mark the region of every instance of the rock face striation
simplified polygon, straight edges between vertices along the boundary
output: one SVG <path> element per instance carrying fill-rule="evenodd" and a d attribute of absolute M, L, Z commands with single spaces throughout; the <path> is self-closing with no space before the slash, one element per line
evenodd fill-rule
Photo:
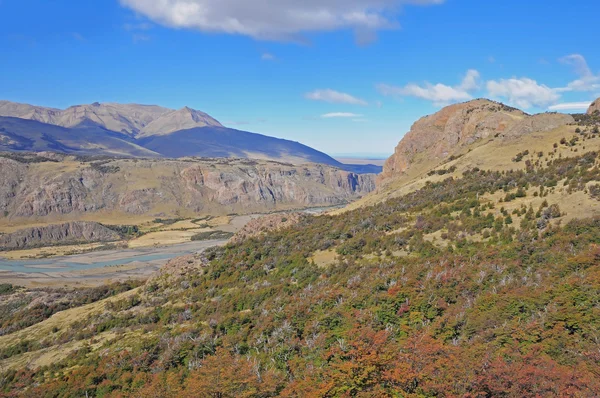
<path fill-rule="evenodd" d="M 72 244 L 84 242 L 88 243 L 97 242 L 110 242 L 120 240 L 120 235 L 116 232 L 106 227 L 94 222 L 71 222 L 68 223 L 23 229 L 13 233 L 0 236 L 0 250 L 6 250 L 23 249 L 60 244 Z"/>
<path fill-rule="evenodd" d="M 61 161 L 36 156 L 20 159 L 11 154 L 10 157 L 0 157 L 0 213 L 9 218 L 43 217 L 47 219 L 88 213 L 107 212 L 135 215 L 150 214 L 155 215 L 180 213 L 199 214 L 251 213 L 272 210 L 344 204 L 375 190 L 375 175 L 353 173 L 327 166 L 312 164 L 300 166 L 275 162 L 237 159 L 187 160 L 145 160 L 133 159 L 95 160 L 63 156 Z"/>
<path fill-rule="evenodd" d="M 598 98 L 591 104 L 587 111 L 588 116 L 589 115 L 600 114 L 600 98 Z"/>
<path fill-rule="evenodd" d="M 509 107 L 503 104 L 484 99 L 480 99 L 449 106 L 432 115 L 424 117 L 417 121 L 395 149 L 395 153 L 386 162 L 379 181 L 383 182 L 390 177 L 406 172 L 419 157 L 427 159 L 437 159 L 442 160 L 449 157 L 459 149 L 489 137 L 514 138 L 537 131 L 546 131 L 551 130 L 574 121 L 570 115 L 558 114 L 549 114 L 529 115 L 515 108 Z"/>

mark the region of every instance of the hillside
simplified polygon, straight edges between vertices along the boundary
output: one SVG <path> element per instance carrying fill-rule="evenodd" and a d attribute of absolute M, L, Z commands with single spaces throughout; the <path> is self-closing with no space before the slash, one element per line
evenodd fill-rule
<path fill-rule="evenodd" d="M 32 152 L 57 151 L 69 154 L 135 157 L 162 157 L 175 158 L 191 156 L 206 157 L 250 158 L 280 161 L 297 164 L 308 163 L 322 163 L 358 173 L 379 173 L 382 167 L 371 165 L 345 165 L 321 152 L 297 142 L 227 128 L 207 114 L 187 107 L 175 110 L 155 106 L 132 104 L 105 104 L 77 105 L 64 110 L 0 101 L 0 151 Z"/>
<path fill-rule="evenodd" d="M 596 115 L 600 113 L 600 98 L 599 98 L 591 104 L 587 111 L 587 114 L 590 115 Z"/>
<path fill-rule="evenodd" d="M 324 165 L 306 164 L 302 166 L 266 161 L 235 159 L 184 159 L 180 160 L 148 159 L 126 159 L 79 157 L 48 153 L 23 155 L 0 152 L 0 225 L 24 225 L 32 223 L 83 220 L 97 221 L 125 219 L 135 220 L 159 217 L 174 217 L 206 215 L 244 214 L 310 207 L 339 205 L 347 203 L 374 190 L 375 175 L 352 173 Z"/>
<path fill-rule="evenodd" d="M 143 285 L 115 285 L 72 293 L 50 290 L 25 290 L 5 285 L 1 303 L 0 390 L 5 396 L 177 397 L 348 397 L 595 397 L 600 389 L 600 307 L 600 135 L 590 119 L 577 115 L 530 115 L 485 100 L 444 110 L 423 122 L 432 124 L 402 141 L 384 179 L 384 187 L 361 202 L 362 207 L 320 216 L 271 217 L 253 222 L 228 245 L 172 261 Z M 443 121 L 458 119 L 456 130 Z M 446 140 L 444 133 L 461 132 Z M 202 173 L 193 172 L 195 185 Z M 74 305 L 63 305 L 66 296 Z"/>
<path fill-rule="evenodd" d="M 600 140 L 593 138 L 598 136 L 597 130 L 600 126 L 600 119 L 579 114 L 571 115 L 556 113 L 529 115 L 519 110 L 488 100 L 476 100 L 450 106 L 434 114 L 423 118 L 416 122 L 396 147 L 395 153 L 387 160 L 382 173 L 378 178 L 378 188 L 375 193 L 350 205 L 351 209 L 377 203 L 419 189 L 429 182 L 437 182 L 449 177 L 461 177 L 462 173 L 473 168 L 498 171 L 525 170 L 530 163 L 545 162 L 552 159 L 571 156 L 590 151 L 600 151 Z"/>
<path fill-rule="evenodd" d="M 121 238 L 119 234 L 99 224 L 90 222 L 71 222 L 69 223 L 39 227 L 33 227 L 16 231 L 8 234 L 0 235 L 0 251 L 5 250 L 10 250 L 48 246 L 60 244 L 62 245 L 69 244 L 117 241 Z"/>

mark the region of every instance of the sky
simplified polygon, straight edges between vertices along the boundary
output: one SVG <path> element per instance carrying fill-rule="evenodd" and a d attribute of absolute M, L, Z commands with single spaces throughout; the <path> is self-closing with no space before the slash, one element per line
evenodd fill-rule
<path fill-rule="evenodd" d="M 600 55 L 597 30 L 600 2 L 596 0 L 563 1 L 559 0 L 290 0 L 0 0 L 0 99 L 60 108 L 83 103 L 104 102 L 155 104 L 176 109 L 188 106 L 208 113 L 229 127 L 295 140 L 334 155 L 384 156 L 390 154 L 414 121 L 449 104 L 486 96 L 533 113 L 549 111 L 580 113 L 600 94 Z"/>

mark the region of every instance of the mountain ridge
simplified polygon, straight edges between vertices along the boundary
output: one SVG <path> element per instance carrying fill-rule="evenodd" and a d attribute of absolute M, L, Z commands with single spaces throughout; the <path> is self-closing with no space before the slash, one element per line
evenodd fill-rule
<path fill-rule="evenodd" d="M 29 151 L 52 151 L 73 154 L 136 157 L 209 157 L 252 158 L 296 163 L 320 163 L 359 173 L 379 173 L 382 167 L 373 165 L 346 165 L 319 151 L 297 142 L 229 128 L 222 125 L 218 120 L 203 112 L 187 107 L 175 110 L 154 105 L 99 103 L 72 106 L 64 110 L 36 106 L 0 100 L 0 151 L 24 152 Z"/>
<path fill-rule="evenodd" d="M 188 128 L 208 125 L 215 126 L 222 126 L 220 123 L 205 113 L 193 109 L 186 106 L 178 110 L 152 105 L 131 103 L 127 104 L 111 103 L 98 103 L 74 105 L 63 110 L 7 101 L 0 101 L 0 116 L 34 120 L 49 124 L 70 128 L 86 124 L 93 123 L 101 127 L 136 138 L 140 135 L 147 136 L 155 134 L 166 134 L 183 128 L 177 128 L 178 125 L 183 125 Z M 155 124 L 154 128 L 145 131 L 147 126 Z M 184 116 L 189 116 L 188 120 L 184 120 Z"/>
<path fill-rule="evenodd" d="M 416 161 L 418 156 L 437 160 L 441 162 L 445 159 L 451 159 L 455 152 L 463 148 L 486 139 L 507 138 L 514 138 L 538 131 L 548 131 L 575 121 L 571 115 L 552 113 L 530 115 L 516 108 L 510 107 L 498 102 L 485 99 L 474 100 L 448 106 L 433 114 L 423 117 L 413 124 L 410 130 L 402 139 L 396 148 L 394 153 L 385 163 L 380 181 L 384 182 L 391 179 L 396 175 L 405 173 Z"/>

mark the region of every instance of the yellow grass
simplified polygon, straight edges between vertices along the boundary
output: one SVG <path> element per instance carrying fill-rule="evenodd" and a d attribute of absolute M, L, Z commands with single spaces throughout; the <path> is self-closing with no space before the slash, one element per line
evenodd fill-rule
<path fill-rule="evenodd" d="M 457 151 L 454 155 L 459 157 L 451 162 L 441 159 L 428 158 L 423 154 L 416 156 L 414 162 L 406 173 L 398 175 L 390 180 L 386 181 L 384 186 L 378 188 L 376 192 L 372 193 L 342 209 L 331 212 L 337 214 L 350 210 L 376 204 L 389 199 L 405 195 L 423 187 L 427 181 L 435 182 L 443 180 L 449 177 L 460 178 L 464 171 L 477 167 L 483 170 L 504 171 L 522 169 L 526 167 L 525 163 L 526 159 L 537 160 L 537 152 L 544 152 L 542 160 L 545 164 L 546 158 L 553 159 L 547 154 L 554 151 L 553 145 L 560 142 L 563 137 L 569 140 L 575 135 L 576 126 L 563 126 L 551 131 L 532 133 L 522 137 L 509 139 L 499 138 L 494 138 L 483 139 Z M 574 157 L 593 151 L 600 151 L 600 137 L 584 141 L 580 135 L 580 140 L 574 148 L 559 144 L 554 159 L 562 156 L 563 158 Z M 429 171 L 437 169 L 447 169 L 456 165 L 456 171 L 452 174 L 428 176 Z M 525 150 L 529 150 L 530 154 L 520 162 L 512 162 L 513 157 Z"/>
<path fill-rule="evenodd" d="M 319 267 L 324 268 L 334 264 L 337 262 L 337 254 L 332 250 L 328 250 L 324 251 L 318 250 L 308 259 L 316 264 Z"/>
<path fill-rule="evenodd" d="M 9 347 L 21 341 L 26 340 L 42 341 L 50 337 L 56 337 L 70 328 L 74 322 L 82 320 L 95 313 L 102 313 L 107 302 L 115 302 L 139 293 L 141 288 L 136 288 L 113 297 L 94 303 L 56 313 L 48 319 L 35 325 L 8 335 L 0 336 L 0 347 Z M 50 364 L 65 358 L 72 352 L 87 344 L 91 344 L 92 349 L 99 347 L 102 342 L 115 337 L 114 333 L 106 332 L 95 336 L 91 339 L 83 340 L 60 345 L 56 345 L 40 350 L 22 354 L 0 361 L 0 369 L 5 370 L 27 366 L 34 368 Z M 54 330 L 58 330 L 55 334 Z"/>
<path fill-rule="evenodd" d="M 136 248 L 179 244 L 191 241 L 191 237 L 200 232 L 207 231 L 210 229 L 196 229 L 194 230 L 177 231 L 169 230 L 161 231 L 149 233 L 133 240 L 128 243 L 128 248 Z"/>
<path fill-rule="evenodd" d="M 106 245 L 106 243 L 86 243 L 86 244 L 62 246 L 58 246 L 23 250 L 19 250 L 3 252 L 0 253 L 0 257 L 13 260 L 37 258 L 62 256 L 75 254 L 79 254 L 92 251 Z M 121 244 L 125 242 L 113 242 L 112 244 Z"/>

